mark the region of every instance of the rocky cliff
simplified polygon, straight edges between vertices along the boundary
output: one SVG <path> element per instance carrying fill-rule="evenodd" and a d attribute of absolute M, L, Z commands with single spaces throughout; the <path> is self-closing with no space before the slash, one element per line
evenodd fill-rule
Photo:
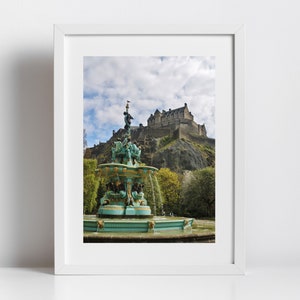
<path fill-rule="evenodd" d="M 150 165 L 159 168 L 166 167 L 178 173 L 182 173 L 186 170 L 190 170 L 201 169 L 206 167 L 215 165 L 215 140 L 209 138 L 196 136 L 191 134 L 185 134 L 184 138 L 174 134 L 169 134 L 162 136 L 156 137 L 150 134 L 144 134 L 138 133 L 133 130 L 132 135 L 132 140 L 137 142 L 141 147 L 142 150 L 141 161 L 147 165 Z M 85 158 L 97 158 L 99 164 L 104 163 L 111 162 L 111 147 L 114 141 L 122 137 L 122 129 L 114 134 L 108 142 L 100 144 L 86 150 L 85 154 Z"/>
<path fill-rule="evenodd" d="M 183 139 L 176 139 L 163 146 L 158 148 L 157 151 L 152 154 L 152 165 L 158 168 L 166 167 L 176 172 L 181 173 L 186 170 L 191 170 L 200 169 L 204 168 L 208 166 L 214 166 L 215 162 L 215 151 L 213 147 L 207 143 L 199 143 L 193 142 L 189 140 Z"/>

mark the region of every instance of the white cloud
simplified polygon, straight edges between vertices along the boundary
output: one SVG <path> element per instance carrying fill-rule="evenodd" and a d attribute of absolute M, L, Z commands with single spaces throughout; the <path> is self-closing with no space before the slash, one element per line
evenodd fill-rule
<path fill-rule="evenodd" d="M 197 123 L 205 123 L 209 136 L 214 137 L 215 83 L 215 57 L 95 57 L 84 57 L 84 125 L 87 131 L 89 144 L 96 143 L 100 140 L 104 141 L 110 137 L 112 129 L 116 130 L 124 125 L 123 116 L 126 100 L 131 100 L 130 113 L 134 116 L 133 125 L 142 123 L 146 126 L 147 119 L 156 109 L 165 110 L 181 107 L 187 103 Z"/>

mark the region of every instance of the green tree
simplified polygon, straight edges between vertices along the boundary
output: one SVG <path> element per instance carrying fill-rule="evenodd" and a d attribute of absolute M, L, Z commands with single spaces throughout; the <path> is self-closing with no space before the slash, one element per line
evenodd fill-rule
<path fill-rule="evenodd" d="M 84 153 L 87 147 L 87 134 L 85 128 L 83 131 L 83 147 Z"/>
<path fill-rule="evenodd" d="M 99 177 L 98 175 L 99 185 L 97 193 L 97 197 L 96 200 L 97 200 L 97 204 L 100 204 L 100 200 L 104 195 L 106 191 L 106 185 L 109 181 L 109 178 L 105 177 L 107 176 L 100 175 Z"/>
<path fill-rule="evenodd" d="M 173 172 L 168 168 L 161 168 L 157 173 L 157 177 L 159 184 L 161 192 L 161 195 L 163 199 L 163 204 L 165 212 L 168 214 L 172 212 L 176 214 L 180 214 L 180 184 L 179 177 L 177 173 Z"/>
<path fill-rule="evenodd" d="M 84 209 L 84 214 L 90 214 L 93 212 L 97 205 L 97 192 L 99 185 L 99 180 L 96 175 L 95 172 L 97 164 L 97 160 L 93 159 L 84 159 L 84 187 L 83 192 L 84 204 L 83 211 Z"/>
<path fill-rule="evenodd" d="M 211 167 L 207 167 L 207 168 L 199 170 L 194 171 L 191 178 L 190 182 L 186 184 L 186 185 L 183 191 L 183 207 L 185 214 L 194 217 L 198 218 L 203 217 L 215 217 L 215 169 Z"/>

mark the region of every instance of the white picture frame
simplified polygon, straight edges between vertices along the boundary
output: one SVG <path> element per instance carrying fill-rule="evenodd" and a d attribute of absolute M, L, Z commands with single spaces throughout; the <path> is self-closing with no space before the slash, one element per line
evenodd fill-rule
<path fill-rule="evenodd" d="M 148 25 L 139 26 L 135 25 L 54 25 L 54 133 L 55 231 L 55 274 L 188 274 L 192 275 L 201 274 L 244 274 L 245 270 L 244 169 L 244 25 L 191 25 L 187 26 L 177 25 L 160 26 Z M 83 151 L 80 145 L 82 134 L 82 126 L 73 120 L 73 115 L 80 114 L 80 104 L 77 105 L 79 112 L 70 103 L 70 86 L 75 87 L 78 81 L 72 79 L 70 68 L 71 53 L 75 52 L 79 58 L 85 50 L 77 51 L 78 47 L 93 44 L 101 45 L 104 37 L 114 37 L 117 41 L 120 36 L 123 42 L 130 38 L 134 48 L 142 49 L 143 45 L 139 42 L 139 38 L 167 37 L 178 38 L 188 37 L 206 39 L 212 38 L 216 41 L 228 38 L 226 44 L 232 56 L 231 66 L 232 84 L 231 100 L 229 116 L 231 120 L 230 130 L 226 133 L 230 136 L 228 148 L 232 155 L 232 170 L 228 185 L 232 185 L 231 190 L 232 212 L 227 230 L 231 237 L 228 247 L 223 248 L 222 243 L 216 253 L 224 251 L 229 252 L 225 261 L 215 259 L 208 254 L 210 250 L 204 248 L 201 260 L 193 262 L 181 255 L 170 261 L 167 254 L 175 248 L 180 248 L 188 256 L 192 253 L 199 253 L 203 250 L 187 245 L 181 246 L 174 243 L 173 246 L 159 245 L 160 249 L 148 244 L 140 245 L 140 251 L 144 254 L 135 254 L 135 259 L 130 258 L 123 264 L 118 261 L 119 252 L 132 252 L 132 245 L 124 245 L 120 248 L 116 245 L 100 244 L 81 245 L 78 238 L 73 236 L 82 234 L 82 220 L 75 210 L 70 212 L 70 202 L 77 197 L 70 191 L 70 187 L 82 184 L 82 176 L 73 168 L 73 162 L 78 160 L 75 155 Z M 91 253 L 100 253 L 106 253 L 106 259 L 91 259 Z M 115 55 L 116 49 L 106 44 L 106 54 Z M 74 137 L 78 134 L 80 138 L 74 138 L 75 142 L 70 147 L 70 136 Z M 75 160 L 70 163 L 70 156 L 74 153 Z M 220 108 L 219 113 L 227 114 L 224 108 Z M 149 262 L 145 263 L 144 256 L 149 256 Z M 209 47 L 219 47 L 214 42 Z M 226 177 L 222 174 L 220 181 Z M 83 164 L 81 161 L 74 164 Z M 153 46 L 155 54 L 155 41 Z M 218 238 L 216 242 L 218 249 Z"/>

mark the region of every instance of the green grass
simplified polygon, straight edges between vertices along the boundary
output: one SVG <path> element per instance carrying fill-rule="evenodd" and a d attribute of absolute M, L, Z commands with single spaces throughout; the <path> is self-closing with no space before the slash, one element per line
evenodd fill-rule
<path fill-rule="evenodd" d="M 159 150 L 157 151 L 163 151 L 167 148 L 173 145 L 176 141 L 176 139 L 173 139 L 175 138 L 168 136 L 164 136 L 166 137 L 161 138 L 159 144 Z"/>
<path fill-rule="evenodd" d="M 214 166 L 215 162 L 215 148 L 207 144 L 198 144 L 193 142 L 192 144 L 201 152 L 203 156 L 207 161 L 209 166 Z"/>
<path fill-rule="evenodd" d="M 215 221 L 213 220 L 208 220 L 194 219 L 193 226 L 192 224 L 192 229 L 200 231 L 204 231 L 208 233 L 215 233 Z"/>

